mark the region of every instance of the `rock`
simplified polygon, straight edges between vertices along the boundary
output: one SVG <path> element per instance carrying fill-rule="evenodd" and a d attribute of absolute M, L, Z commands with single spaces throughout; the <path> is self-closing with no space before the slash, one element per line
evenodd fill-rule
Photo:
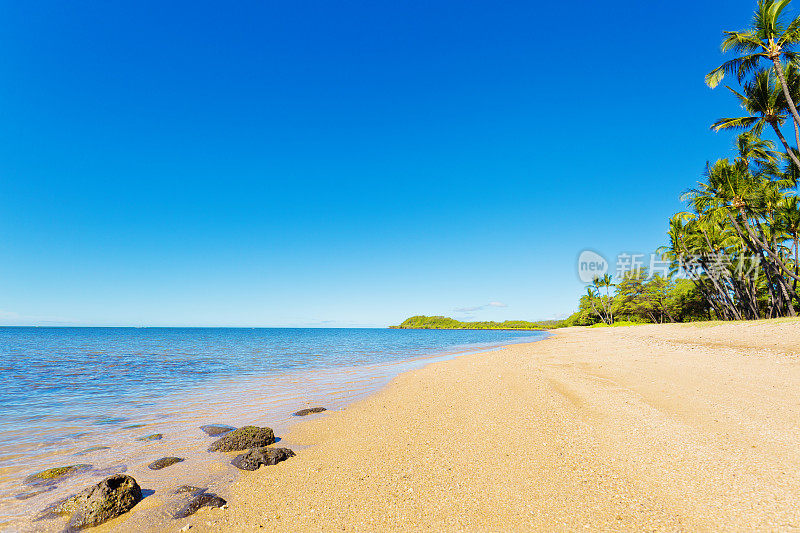
<path fill-rule="evenodd" d="M 185 518 L 194 514 L 202 507 L 221 507 L 227 503 L 223 498 L 211 493 L 203 493 L 193 497 L 188 503 L 188 504 L 174 514 L 174 518 Z"/>
<path fill-rule="evenodd" d="M 97 451 L 106 450 L 111 448 L 108 446 L 92 446 L 74 455 L 79 456 L 80 456 L 88 454 Z"/>
<path fill-rule="evenodd" d="M 233 428 L 235 427 L 219 424 L 212 424 L 208 425 L 204 425 L 199 428 L 209 436 L 219 436 L 234 430 L 237 428 Z"/>
<path fill-rule="evenodd" d="M 315 407 L 303 409 L 293 413 L 293 416 L 305 416 L 326 411 L 327 409 L 323 407 Z"/>
<path fill-rule="evenodd" d="M 128 430 L 129 429 L 136 429 L 141 428 L 146 426 L 146 424 L 131 424 L 133 425 L 128 425 L 123 427 L 122 429 Z"/>
<path fill-rule="evenodd" d="M 217 440 L 209 447 L 209 451 L 218 451 L 222 452 L 237 451 L 266 446 L 274 443 L 275 439 L 274 434 L 272 429 L 267 427 L 261 428 L 253 426 L 246 426 L 230 432 L 221 438 Z"/>
<path fill-rule="evenodd" d="M 105 418 L 103 419 L 98 420 L 94 423 L 97 425 L 110 425 L 122 423 L 127 421 L 129 419 L 123 418 Z"/>
<path fill-rule="evenodd" d="M 296 455 L 294 452 L 287 448 L 279 448 L 261 447 L 251 449 L 247 452 L 238 456 L 232 460 L 231 464 L 242 470 L 255 471 L 262 465 L 274 465 Z"/>
<path fill-rule="evenodd" d="M 66 530 L 76 530 L 99 525 L 128 511 L 142 499 L 141 489 L 133 478 L 119 474 L 107 478 L 99 483 L 72 496 L 61 500 L 51 505 L 39 513 L 33 520 L 39 520 L 53 518 L 61 516 L 72 516 Z"/>
<path fill-rule="evenodd" d="M 148 468 L 152 470 L 160 470 L 167 467 L 183 461 L 183 458 L 173 457 L 165 457 L 155 461 L 148 465 Z"/>
<path fill-rule="evenodd" d="M 163 438 L 163 434 L 159 433 L 155 434 L 153 434 L 140 437 L 139 437 L 135 440 L 139 441 L 149 441 L 160 440 Z"/>
<path fill-rule="evenodd" d="M 27 476 L 24 481 L 25 484 L 34 486 L 55 484 L 56 483 L 78 473 L 89 470 L 92 466 L 87 464 L 72 465 L 52 468 Z"/>
<path fill-rule="evenodd" d="M 56 502 L 47 507 L 38 513 L 34 518 L 35 521 L 55 518 L 61 516 L 71 516 L 83 502 L 90 489 L 85 489 L 84 491 Z"/>
<path fill-rule="evenodd" d="M 195 494 L 205 492 L 208 488 L 203 488 L 187 485 L 182 485 L 176 489 L 174 493 L 177 494 L 189 493 L 194 495 Z"/>
<path fill-rule="evenodd" d="M 142 499 L 142 492 L 134 478 L 123 474 L 118 474 L 109 477 L 94 486 L 87 489 L 75 497 L 78 501 L 67 528 L 74 530 L 97 526 L 130 510 Z"/>
<path fill-rule="evenodd" d="M 43 488 L 31 491 L 21 493 L 14 495 L 15 499 L 20 500 L 26 500 L 39 495 L 50 491 L 55 489 L 57 487 L 54 485 L 50 485 L 48 486 L 44 486 Z"/>

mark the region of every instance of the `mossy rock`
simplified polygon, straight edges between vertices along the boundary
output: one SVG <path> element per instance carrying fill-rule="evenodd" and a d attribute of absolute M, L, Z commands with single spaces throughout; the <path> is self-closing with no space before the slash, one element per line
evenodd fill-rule
<path fill-rule="evenodd" d="M 326 411 L 327 409 L 323 407 L 313 407 L 309 408 L 303 409 L 293 413 L 293 416 L 305 416 L 322 412 Z"/>
<path fill-rule="evenodd" d="M 98 451 L 107 450 L 111 448 L 108 446 L 92 446 L 74 455 L 79 456 L 80 456 L 84 455 Z"/>
<path fill-rule="evenodd" d="M 133 425 L 128 425 L 123 427 L 122 429 L 128 430 L 131 429 L 138 429 L 146 426 L 146 424 L 131 424 Z"/>
<path fill-rule="evenodd" d="M 273 430 L 267 427 L 262 428 L 254 426 L 246 426 L 227 433 L 221 438 L 217 440 L 210 446 L 209 451 L 229 452 L 230 451 L 240 451 L 252 448 L 257 448 L 269 445 L 275 443 L 275 438 Z"/>
<path fill-rule="evenodd" d="M 63 516 L 70 517 L 85 500 L 85 497 L 88 492 L 88 489 L 79 493 L 58 501 L 52 504 L 38 513 L 34 518 L 35 521 L 46 519 L 51 519 Z"/>
<path fill-rule="evenodd" d="M 30 485 L 47 485 L 54 484 L 75 474 L 89 470 L 93 466 L 88 464 L 79 464 L 52 468 L 39 472 L 30 475 L 25 478 L 24 483 Z"/>
<path fill-rule="evenodd" d="M 148 442 L 151 441 L 160 440 L 163 438 L 163 434 L 159 433 L 155 433 L 157 434 L 146 435 L 146 436 L 139 437 L 135 440 L 140 441 L 144 441 Z"/>
<path fill-rule="evenodd" d="M 180 462 L 184 462 L 184 458 L 172 457 L 165 457 L 155 461 L 148 465 L 149 470 L 160 470 Z"/>
<path fill-rule="evenodd" d="M 66 530 L 78 530 L 99 525 L 129 511 L 142 499 L 142 492 L 134 478 L 123 474 L 118 474 L 109 477 L 92 487 L 76 495 L 77 501 L 71 505 L 74 509 Z"/>
<path fill-rule="evenodd" d="M 71 517 L 65 531 L 74 531 L 99 525 L 128 511 L 142 499 L 141 489 L 133 478 L 126 475 L 118 474 L 109 477 L 97 484 L 71 496 L 58 501 L 44 509 L 35 516 L 34 520 L 52 519 L 59 517 Z"/>
<path fill-rule="evenodd" d="M 278 464 L 278 463 L 296 455 L 291 449 L 285 448 L 260 447 L 251 449 L 247 452 L 238 456 L 232 460 L 231 464 L 242 470 L 253 471 L 257 470 L 260 466 L 265 465 L 269 466 Z"/>

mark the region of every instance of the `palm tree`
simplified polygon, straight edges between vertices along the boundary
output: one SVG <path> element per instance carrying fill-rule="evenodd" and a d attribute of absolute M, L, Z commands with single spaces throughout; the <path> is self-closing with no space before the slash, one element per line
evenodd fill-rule
<path fill-rule="evenodd" d="M 613 323 L 613 314 L 611 304 L 610 288 L 614 286 L 611 276 L 609 274 L 605 274 L 601 277 L 595 277 L 593 281 L 593 285 L 600 300 L 603 310 L 605 316 L 601 315 L 601 319 L 607 324 L 609 325 Z M 601 288 L 605 288 L 606 296 L 602 297 L 600 290 Z"/>
<path fill-rule="evenodd" d="M 759 70 L 752 80 L 744 84 L 741 93 L 729 87 L 728 88 L 738 99 L 742 107 L 748 114 L 742 117 L 722 118 L 716 121 L 711 127 L 715 131 L 726 129 L 745 129 L 751 135 L 747 137 L 738 136 L 737 143 L 746 141 L 751 145 L 758 145 L 758 140 L 763 144 L 750 148 L 762 151 L 751 154 L 759 159 L 769 159 L 774 157 L 766 151 L 766 141 L 758 139 L 767 124 L 772 128 L 783 145 L 788 155 L 798 168 L 800 168 L 800 159 L 795 152 L 789 145 L 782 133 L 780 128 L 786 120 L 788 111 L 785 97 L 778 82 L 770 70 Z M 797 85 L 800 78 L 797 67 L 790 65 L 785 68 L 785 77 L 793 85 Z"/>
<path fill-rule="evenodd" d="M 777 219 L 778 219 L 777 226 L 779 231 L 785 232 L 792 239 L 792 243 L 794 258 L 794 271 L 796 275 L 800 275 L 800 263 L 798 255 L 798 241 L 800 237 L 800 203 L 795 195 L 784 198 L 779 207 Z M 795 292 L 797 292 L 798 279 L 795 277 L 793 285 Z"/>
<path fill-rule="evenodd" d="M 800 41 L 800 17 L 792 19 L 787 25 L 783 12 L 792 0 L 759 0 L 750 28 L 743 31 L 724 31 L 726 36 L 721 46 L 723 52 L 734 51 L 738 56 L 724 63 L 706 75 L 706 83 L 713 88 L 719 84 L 726 74 L 734 74 L 740 83 L 747 75 L 756 70 L 763 59 L 770 61 L 779 80 L 790 111 L 795 121 L 796 142 L 800 146 L 800 133 L 798 129 L 800 118 L 784 74 L 782 59 L 792 64 L 799 58 L 794 48 Z"/>
<path fill-rule="evenodd" d="M 772 181 L 767 173 L 756 167 L 753 173 L 741 156 L 734 162 L 724 159 L 719 160 L 713 165 L 709 165 L 706 172 L 706 181 L 684 195 L 684 199 L 689 200 L 696 212 L 707 216 L 712 213 L 719 217 L 726 217 L 743 242 L 760 260 L 767 276 L 771 299 L 779 308 L 785 307 L 790 316 L 796 316 L 792 301 L 797 293 L 782 275 L 797 279 L 798 275 L 785 264 L 772 232 L 772 222 L 778 196 L 772 190 L 782 191 L 786 184 L 785 180 Z"/>

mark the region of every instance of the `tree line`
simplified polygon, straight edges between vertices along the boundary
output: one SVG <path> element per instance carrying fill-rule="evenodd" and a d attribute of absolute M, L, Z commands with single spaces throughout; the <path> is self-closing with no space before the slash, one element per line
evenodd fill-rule
<path fill-rule="evenodd" d="M 795 104 L 800 101 L 800 70 L 796 48 L 800 40 L 800 17 L 789 17 L 787 9 L 792 0 L 759 0 L 749 27 L 741 31 L 725 31 L 721 49 L 730 58 L 704 78 L 711 89 L 723 83 L 743 111 L 736 116 L 718 119 L 710 126 L 714 131 L 737 131 L 732 156 L 707 163 L 701 181 L 682 196 L 688 210 L 676 214 L 668 221 L 667 244 L 658 251 L 670 266 L 669 276 L 648 276 L 646 270 L 627 273 L 616 283 L 608 276 L 596 279 L 581 299 L 579 311 L 567 321 L 576 324 L 601 322 L 609 325 L 619 320 L 654 322 L 712 319 L 735 320 L 796 316 L 800 305 L 798 297 L 800 214 L 797 195 L 797 182 L 800 169 L 800 115 Z"/>

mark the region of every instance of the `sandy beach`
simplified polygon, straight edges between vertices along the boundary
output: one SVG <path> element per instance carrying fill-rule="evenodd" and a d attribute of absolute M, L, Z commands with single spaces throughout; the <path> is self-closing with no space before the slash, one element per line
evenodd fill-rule
<path fill-rule="evenodd" d="M 673 325 L 559 330 L 549 340 L 464 356 L 400 375 L 384 390 L 343 410 L 295 425 L 279 445 L 295 448 L 298 456 L 278 465 L 243 474 L 234 485 L 227 509 L 203 509 L 190 519 L 172 522 L 173 531 L 191 523 L 191 531 L 245 531 L 572 530 L 795 530 L 800 524 L 800 321 L 763 321 L 720 325 Z M 111 521 L 103 529 L 125 528 L 124 522 Z"/>

